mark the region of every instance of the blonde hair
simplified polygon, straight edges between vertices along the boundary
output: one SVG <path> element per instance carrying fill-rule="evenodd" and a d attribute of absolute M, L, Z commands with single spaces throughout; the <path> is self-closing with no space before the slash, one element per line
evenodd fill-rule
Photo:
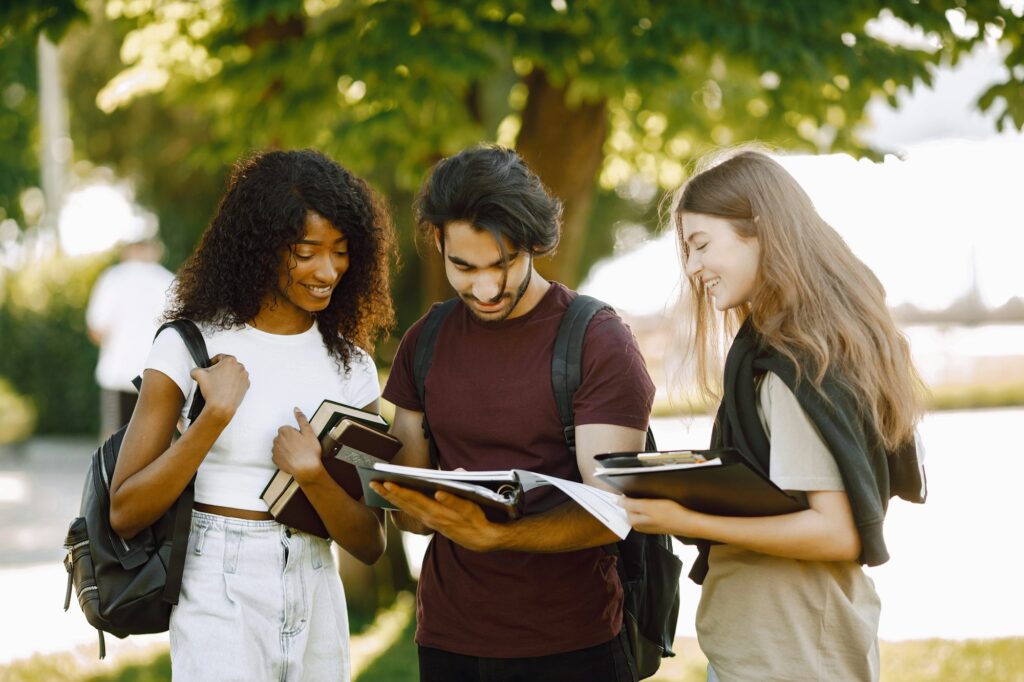
<path fill-rule="evenodd" d="M 819 393 L 827 373 L 851 390 L 876 428 L 886 449 L 891 451 L 911 439 L 921 411 L 922 383 L 911 360 L 908 341 L 897 327 L 885 303 L 885 290 L 873 272 L 854 255 L 840 235 L 819 216 L 806 192 L 781 165 L 762 152 L 743 149 L 705 160 L 675 196 L 671 215 L 685 260 L 688 251 L 683 232 L 686 214 L 703 214 L 726 219 L 741 238 L 757 238 L 760 249 L 760 260 L 753 297 L 748 303 L 718 314 L 699 276 L 689 277 L 692 324 L 691 350 L 695 357 L 698 383 L 706 396 L 717 395 L 720 386 L 710 378 L 721 373 L 720 351 L 723 336 L 732 336 L 746 318 L 770 346 L 796 364 L 798 382 L 804 372 Z"/>

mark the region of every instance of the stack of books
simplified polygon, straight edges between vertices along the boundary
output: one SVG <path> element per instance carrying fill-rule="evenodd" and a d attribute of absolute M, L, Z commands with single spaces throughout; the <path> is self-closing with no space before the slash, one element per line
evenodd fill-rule
<path fill-rule="evenodd" d="M 331 477 L 354 499 L 360 499 L 364 493 L 356 467 L 360 465 L 369 466 L 390 461 L 401 448 L 401 442 L 386 432 L 389 425 L 380 415 L 325 399 L 309 421 L 320 442 L 324 467 Z M 329 536 L 326 526 L 307 497 L 292 476 L 277 469 L 260 496 L 276 520 L 285 525 L 325 538 Z"/>

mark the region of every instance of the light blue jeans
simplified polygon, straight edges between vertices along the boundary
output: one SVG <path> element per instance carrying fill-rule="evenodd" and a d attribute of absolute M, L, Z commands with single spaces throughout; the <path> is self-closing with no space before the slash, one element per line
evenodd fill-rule
<path fill-rule="evenodd" d="M 344 593 L 327 540 L 289 529 L 273 521 L 249 521 L 194 511 L 179 604 L 172 610 L 169 633 L 173 677 L 185 681 L 253 681 L 286 682 L 350 680 L 348 620 Z"/>

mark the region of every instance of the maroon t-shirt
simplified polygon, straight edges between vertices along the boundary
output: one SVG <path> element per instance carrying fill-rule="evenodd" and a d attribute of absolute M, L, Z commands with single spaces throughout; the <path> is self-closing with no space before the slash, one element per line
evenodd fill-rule
<path fill-rule="evenodd" d="M 554 340 L 565 309 L 577 294 L 554 282 L 533 311 L 516 318 L 493 323 L 480 322 L 461 304 L 456 306 L 440 327 L 431 369 L 426 379 L 426 410 L 443 469 L 492 470 L 527 469 L 577 481 L 582 479 L 565 443 L 550 381 Z M 435 533 L 424 559 L 419 582 L 416 641 L 421 645 L 470 656 L 502 658 L 531 657 L 571 651 L 601 644 L 617 635 L 622 621 L 622 593 L 613 557 L 600 548 L 557 553 L 493 552 L 480 554 L 463 548 Z M 592 320 L 585 337 L 581 386 L 574 395 L 575 424 L 608 424 L 646 430 L 655 389 L 631 331 L 614 312 L 602 311 Z M 382 397 L 401 408 L 423 412 L 413 379 L 413 355 L 423 318 L 407 330 L 398 352 Z M 537 513 L 562 503 L 566 497 L 547 485 L 528 493 L 525 513 Z"/>

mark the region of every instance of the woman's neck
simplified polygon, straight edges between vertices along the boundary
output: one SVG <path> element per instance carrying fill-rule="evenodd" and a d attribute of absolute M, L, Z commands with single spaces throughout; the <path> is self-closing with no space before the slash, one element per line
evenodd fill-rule
<path fill-rule="evenodd" d="M 248 324 L 256 329 L 267 333 L 281 335 L 291 335 L 300 334 L 310 329 L 316 320 L 312 314 L 288 314 L 279 308 L 275 310 L 263 308 Z"/>

